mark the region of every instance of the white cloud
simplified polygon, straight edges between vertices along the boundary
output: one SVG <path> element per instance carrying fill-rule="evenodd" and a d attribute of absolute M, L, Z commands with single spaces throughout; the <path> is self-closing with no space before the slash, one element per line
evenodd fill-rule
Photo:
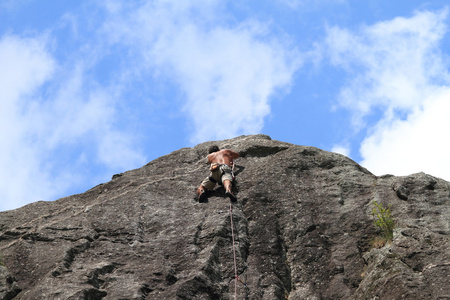
<path fill-rule="evenodd" d="M 191 138 L 192 142 L 231 137 L 240 134 L 258 133 L 263 128 L 264 120 L 270 113 L 270 101 L 277 91 L 289 88 L 293 74 L 299 68 L 299 62 L 294 59 L 294 54 L 287 42 L 271 36 L 266 26 L 253 20 L 230 26 L 223 23 L 223 13 L 219 2 L 210 2 L 199 5 L 195 2 L 155 1 L 130 12 L 128 18 L 118 21 L 117 15 L 118 7 L 114 6 L 110 23 L 105 26 L 105 31 L 113 41 L 126 41 L 134 47 L 139 46 L 139 51 L 144 59 L 144 63 L 157 74 L 162 74 L 169 77 L 181 87 L 184 94 L 183 110 L 193 131 Z"/>
<path fill-rule="evenodd" d="M 437 91 L 424 100 L 423 108 L 418 108 L 404 120 L 397 119 L 386 124 L 380 122 L 373 134 L 365 139 L 361 147 L 361 152 L 364 159 L 362 164 L 377 175 L 388 173 L 399 175 L 406 175 L 418 172 L 425 172 L 445 179 L 450 181 L 450 158 L 448 154 L 449 144 L 447 136 L 450 129 L 450 119 L 448 115 L 450 108 L 450 88 L 446 87 Z"/>
<path fill-rule="evenodd" d="M 0 96 L 2 99 L 2 103 L 9 107 L 13 106 L 15 102 L 19 101 L 19 98 L 25 94 L 32 92 L 47 79 L 51 76 L 55 68 L 55 64 L 53 60 L 47 53 L 45 47 L 43 47 L 44 42 L 40 40 L 27 38 L 21 39 L 12 35 L 6 35 L 0 41 L 0 62 L 2 67 L 0 70 L 0 81 L 2 85 L 2 89 L 0 89 Z"/>
<path fill-rule="evenodd" d="M 356 70 L 356 74 L 347 87 L 342 90 L 340 97 L 341 104 L 354 111 L 357 118 L 367 116 L 375 106 L 384 106 L 388 115 L 396 110 L 403 110 L 410 111 L 420 104 L 428 93 L 434 79 L 448 79 L 448 75 L 438 49 L 439 43 L 445 33 L 444 21 L 448 12 L 445 10 L 434 14 L 430 12 L 422 12 L 409 19 L 398 17 L 391 21 L 381 22 L 371 26 L 362 27 L 357 33 L 335 27 L 329 29 L 327 42 L 330 49 L 332 63 L 350 70 Z"/>
<path fill-rule="evenodd" d="M 348 145 L 336 145 L 332 147 L 331 152 L 335 152 L 346 156 L 349 157 L 351 152 L 351 151 Z"/>
<path fill-rule="evenodd" d="M 43 41 L 38 39 L 21 39 L 10 34 L 0 39 L 0 88 L 0 97 L 2 101 L 2 108 L 0 112 L 0 139 L 3 143 L 0 147 L 0 202 L 0 210 L 16 207 L 27 202 L 31 198 L 38 195 L 42 197 L 48 196 L 49 187 L 46 180 L 46 175 L 40 167 L 39 160 L 31 143 L 29 134 L 32 124 L 28 123 L 21 115 L 26 104 L 24 99 L 31 94 L 41 85 L 52 76 L 55 68 L 55 62 L 47 52 Z"/>
<path fill-rule="evenodd" d="M 87 168 L 103 166 L 110 177 L 109 169 L 128 168 L 144 163 L 144 159 L 130 134 L 114 126 L 117 116 L 114 87 L 95 87 L 85 78 L 87 71 L 82 61 L 74 61 L 63 66 L 59 64 L 47 48 L 47 39 L 40 37 L 30 38 L 8 35 L 0 38 L 0 97 L 2 101 L 2 108 L 0 112 L 0 139 L 2 143 L 0 150 L 0 210 L 12 209 L 37 200 L 53 200 L 68 189 L 98 178 L 85 178 Z M 96 174 L 101 177 L 106 174 Z"/>
<path fill-rule="evenodd" d="M 305 0 L 276 0 L 281 4 L 285 5 L 288 7 L 292 9 L 312 10 L 320 8 L 326 5 L 346 4 L 348 0 L 317 0 L 313 1 Z"/>
<path fill-rule="evenodd" d="M 446 149 L 441 135 L 450 124 L 439 114 L 448 107 L 447 88 L 450 82 L 450 76 L 447 63 L 439 47 L 447 28 L 446 24 L 448 12 L 446 9 L 438 12 L 419 12 L 410 18 L 399 17 L 389 21 L 381 22 L 371 26 L 365 26 L 356 32 L 334 27 L 328 30 L 327 43 L 332 64 L 344 68 L 351 76 L 346 86 L 341 89 L 340 104 L 353 112 L 353 124 L 360 129 L 366 127 L 365 118 L 376 110 L 380 110 L 382 114 L 376 125 L 369 129 L 369 133 L 361 145 L 362 164 L 376 174 L 391 173 L 402 175 L 414 172 L 424 171 L 450 179 L 448 164 L 443 164 L 446 154 L 440 149 Z M 433 156 L 430 160 L 430 152 L 434 152 Z"/>

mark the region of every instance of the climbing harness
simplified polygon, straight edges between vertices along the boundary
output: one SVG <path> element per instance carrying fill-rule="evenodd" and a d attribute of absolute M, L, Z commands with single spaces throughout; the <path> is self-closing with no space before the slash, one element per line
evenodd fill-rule
<path fill-rule="evenodd" d="M 212 163 L 210 166 L 210 175 L 208 178 L 209 180 L 215 184 L 218 183 L 221 185 L 222 184 L 220 178 L 223 174 L 227 173 L 231 174 L 232 180 L 233 182 L 235 178 L 234 173 L 234 162 L 232 162 L 232 167 L 231 167 L 226 164 Z M 220 172 L 219 180 L 215 178 L 214 177 L 215 172 Z"/>

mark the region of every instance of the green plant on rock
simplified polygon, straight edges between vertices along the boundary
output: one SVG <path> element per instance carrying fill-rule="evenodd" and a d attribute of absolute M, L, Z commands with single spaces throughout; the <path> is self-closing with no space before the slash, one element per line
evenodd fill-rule
<path fill-rule="evenodd" d="M 384 238 L 388 241 L 392 241 L 393 237 L 393 230 L 395 226 L 395 221 L 391 214 L 390 208 L 391 204 L 385 207 L 381 204 L 373 200 L 372 216 L 374 217 L 374 223 L 376 227 L 380 229 L 383 233 Z"/>

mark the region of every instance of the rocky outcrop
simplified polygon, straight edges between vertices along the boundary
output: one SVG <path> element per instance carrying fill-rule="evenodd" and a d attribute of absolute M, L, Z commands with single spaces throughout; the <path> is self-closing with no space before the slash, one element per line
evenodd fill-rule
<path fill-rule="evenodd" d="M 230 204 L 220 187 L 211 194 L 207 203 L 197 203 L 193 198 L 196 187 L 207 174 L 205 159 L 210 142 L 179 150 L 151 162 L 142 168 L 115 175 L 110 182 L 97 186 L 86 192 L 51 202 L 37 202 L 16 210 L 0 213 L 0 296 L 4 299 L 233 299 L 235 292 L 235 274 L 230 217 L 232 215 L 238 279 L 237 299 L 450 299 L 449 207 L 450 195 L 448 182 L 423 173 L 402 177 L 387 176 L 377 177 L 345 156 L 311 147 L 294 145 L 272 140 L 268 136 L 256 135 L 215 142 L 222 148 L 231 148 L 243 156 L 237 160 L 235 190 L 239 200 L 229 212 Z M 373 223 L 371 213 L 373 200 L 390 206 L 396 222 L 393 242 L 375 246 L 372 242 L 380 233 Z"/>

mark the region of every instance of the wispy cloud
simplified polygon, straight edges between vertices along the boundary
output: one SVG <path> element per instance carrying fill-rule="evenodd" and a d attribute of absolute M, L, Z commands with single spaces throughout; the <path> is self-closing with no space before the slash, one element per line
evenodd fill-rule
<path fill-rule="evenodd" d="M 303 9 L 312 10 L 316 9 L 325 5 L 329 5 L 344 4 L 348 2 L 348 0 L 317 0 L 313 1 L 303 0 L 277 0 L 279 3 L 287 6 L 292 9 Z"/>
<path fill-rule="evenodd" d="M 349 146 L 347 145 L 336 145 L 332 147 L 331 151 L 334 152 L 347 156 L 350 156 L 351 151 Z"/>
<path fill-rule="evenodd" d="M 225 24 L 226 14 L 221 8 L 220 1 L 214 1 L 197 5 L 193 2 L 165 1 L 152 1 L 140 7 L 126 8 L 117 5 L 110 8 L 111 18 L 104 28 L 111 41 L 128 43 L 139 54 L 140 64 L 145 64 L 152 72 L 169 78 L 180 86 L 183 94 L 182 105 L 191 134 L 192 143 L 213 139 L 220 139 L 242 134 L 258 133 L 262 128 L 265 119 L 270 113 L 270 102 L 277 92 L 288 89 L 294 73 L 300 66 L 300 61 L 296 57 L 294 47 L 281 38 L 274 37 L 266 25 L 254 20 L 243 21 L 233 25 Z M 124 9 L 128 9 L 128 17 L 120 19 Z"/>
<path fill-rule="evenodd" d="M 116 117 L 114 89 L 89 84 L 85 77 L 88 73 L 81 60 L 62 64 L 57 61 L 48 46 L 49 42 L 45 37 L 22 38 L 16 35 L 5 35 L 0 40 L 0 96 L 2 100 L 0 135 L 2 142 L 0 149 L 0 210 L 15 208 L 30 202 L 40 200 L 51 200 L 86 180 L 83 176 L 87 169 L 93 167 L 102 167 L 109 170 L 145 162 L 142 156 L 135 148 L 131 135 L 115 127 Z M 89 178 L 94 181 L 100 178 Z"/>
<path fill-rule="evenodd" d="M 42 172 L 38 155 L 34 147 L 33 138 L 31 133 L 34 129 L 34 125 L 28 122 L 24 113 L 26 106 L 26 100 L 46 81 L 52 76 L 55 68 L 55 62 L 45 49 L 45 41 L 38 39 L 21 39 L 12 35 L 7 35 L 0 39 L 0 81 L 0 97 L 2 101 L 2 108 L 0 112 L 0 138 L 2 142 L 0 149 L 0 196 L 1 200 L 0 209 L 15 207 L 27 201 L 34 193 L 46 197 L 49 189 L 45 172 Z"/>
<path fill-rule="evenodd" d="M 363 159 L 362 164 L 377 174 L 391 173 L 404 175 L 413 172 L 424 171 L 439 175 L 448 179 L 450 175 L 446 164 L 439 163 L 439 160 L 445 160 L 446 154 L 439 150 L 445 148 L 441 132 L 450 129 L 450 122 L 439 112 L 448 109 L 447 90 L 450 80 L 446 59 L 440 49 L 440 44 L 447 30 L 446 24 L 448 11 L 445 9 L 437 12 L 418 12 L 410 18 L 399 17 L 392 20 L 378 23 L 371 26 L 365 26 L 355 33 L 338 27 L 329 27 L 327 42 L 331 62 L 336 66 L 341 67 L 348 71 L 349 80 L 346 86 L 342 88 L 339 100 L 341 105 L 352 111 L 354 125 L 360 129 L 366 126 L 365 118 L 376 110 L 381 110 L 382 114 L 375 126 L 368 130 L 369 134 L 362 143 L 361 152 Z M 432 160 L 426 152 L 425 147 L 434 152 Z"/>

